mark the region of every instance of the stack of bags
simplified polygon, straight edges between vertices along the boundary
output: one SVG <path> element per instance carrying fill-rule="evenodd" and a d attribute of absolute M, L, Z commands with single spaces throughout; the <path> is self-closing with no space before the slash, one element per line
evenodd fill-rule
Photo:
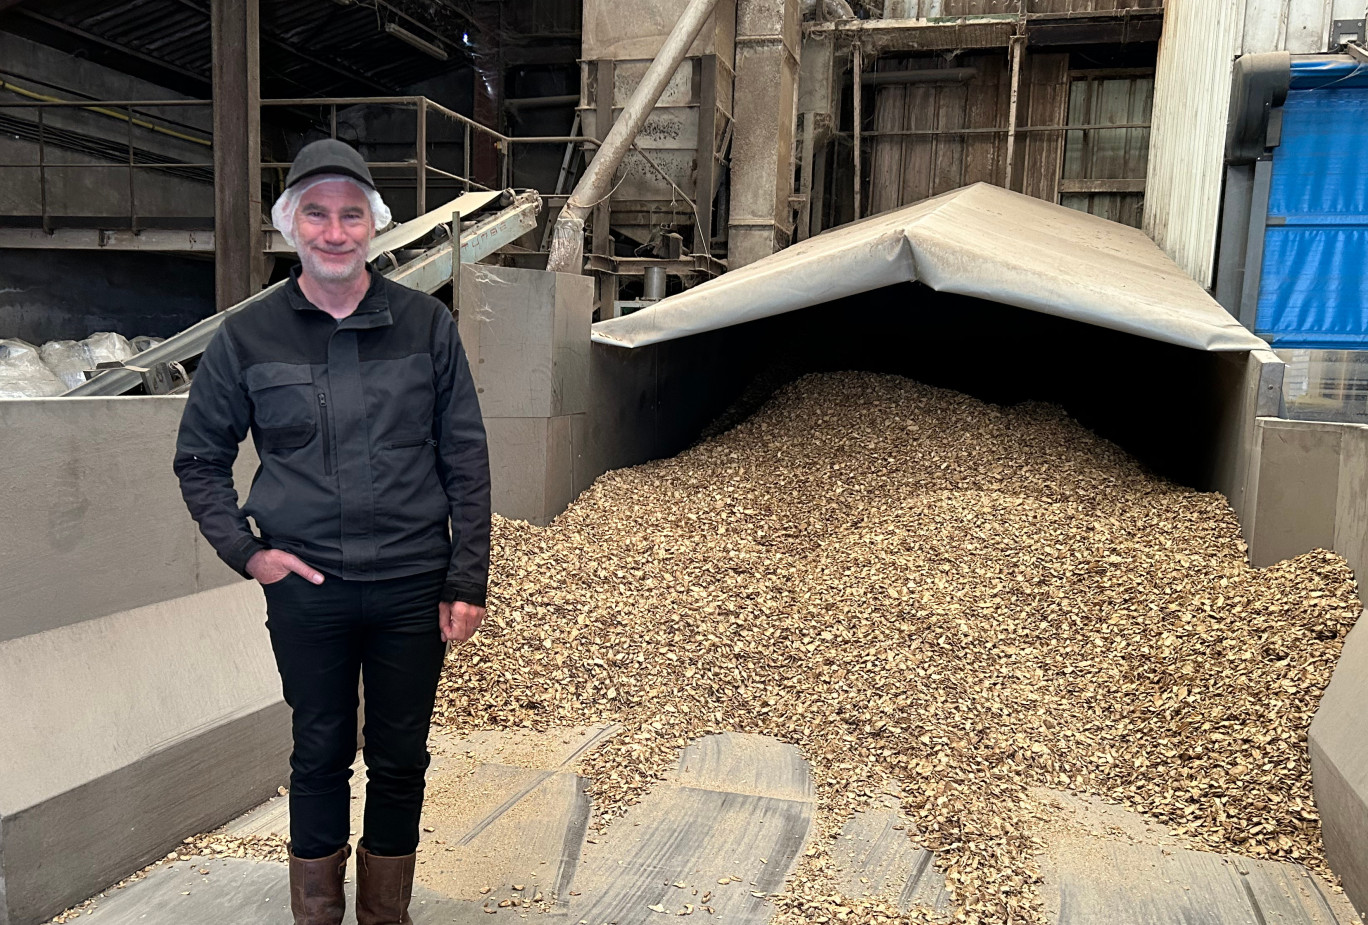
<path fill-rule="evenodd" d="M 80 341 L 70 340 L 49 341 L 39 348 L 23 340 L 0 338 L 0 398 L 28 398 L 60 395 L 86 381 L 85 370 L 94 370 L 103 362 L 123 362 L 153 345 L 162 342 L 160 338 L 140 336 L 130 340 L 116 333 L 98 332 Z"/>

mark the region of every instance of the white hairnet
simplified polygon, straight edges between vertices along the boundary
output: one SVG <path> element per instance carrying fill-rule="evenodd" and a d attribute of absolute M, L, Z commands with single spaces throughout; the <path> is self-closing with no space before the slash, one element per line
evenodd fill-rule
<path fill-rule="evenodd" d="M 313 187 L 326 182 L 343 181 L 351 183 L 363 192 L 369 201 L 375 228 L 377 232 L 389 225 L 392 220 L 392 214 L 378 191 L 349 176 L 338 174 L 319 174 L 285 190 L 271 208 L 272 224 L 290 247 L 295 247 L 293 228 L 295 212 L 305 193 Z"/>

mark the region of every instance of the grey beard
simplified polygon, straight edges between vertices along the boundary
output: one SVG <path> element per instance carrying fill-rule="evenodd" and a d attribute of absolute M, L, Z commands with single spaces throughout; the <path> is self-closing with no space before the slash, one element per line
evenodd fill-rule
<path fill-rule="evenodd" d="M 342 282 L 356 278 L 365 270 L 365 255 L 358 252 L 352 262 L 339 268 L 334 265 L 330 265 L 317 258 L 312 251 L 306 248 L 298 253 L 299 258 L 305 273 L 318 279 L 334 282 Z"/>

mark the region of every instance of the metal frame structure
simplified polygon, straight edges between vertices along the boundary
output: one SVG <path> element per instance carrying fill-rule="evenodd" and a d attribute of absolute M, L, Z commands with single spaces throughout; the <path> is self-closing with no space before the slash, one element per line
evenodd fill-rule
<path fill-rule="evenodd" d="M 210 100 L 26 100 L 12 102 L 0 101 L 0 110 L 34 111 L 38 150 L 36 163 L 3 163 L 0 169 L 38 169 L 41 232 L 25 228 L 0 229 L 0 247 L 64 247 L 182 251 L 199 252 L 212 249 L 214 236 L 204 230 L 178 231 L 151 229 L 137 211 L 135 172 L 142 170 L 168 172 L 200 171 L 202 180 L 213 182 L 215 161 L 179 161 L 166 158 L 151 160 L 134 144 L 134 128 L 170 133 L 148 109 L 164 107 L 210 107 Z M 417 114 L 413 160 L 366 162 L 373 169 L 412 169 L 419 216 L 428 212 L 428 181 L 438 177 L 459 185 L 463 193 L 494 190 L 470 177 L 473 139 L 477 134 L 492 140 L 499 157 L 500 190 L 511 187 L 515 152 L 518 145 L 537 144 L 598 145 L 597 140 L 580 136 L 507 136 L 422 96 L 307 98 L 261 100 L 260 107 L 325 107 L 331 136 L 336 139 L 338 108 L 361 105 L 397 106 L 414 109 Z M 49 207 L 48 172 L 57 169 L 79 168 L 84 169 L 115 169 L 128 171 L 130 236 L 122 230 L 56 229 Z M 119 164 L 55 165 L 50 162 L 47 111 L 54 109 L 84 110 L 124 120 L 128 126 L 127 159 Z M 464 128 L 464 176 L 433 166 L 428 160 L 428 119 L 435 114 Z M 287 169 L 288 163 L 259 160 L 258 170 Z M 210 146 L 211 140 L 174 132 L 177 138 Z M 289 249 L 268 240 L 266 252 L 281 252 Z"/>

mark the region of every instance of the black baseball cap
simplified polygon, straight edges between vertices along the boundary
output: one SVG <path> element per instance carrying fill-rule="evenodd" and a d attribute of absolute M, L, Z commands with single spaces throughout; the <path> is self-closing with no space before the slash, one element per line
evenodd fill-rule
<path fill-rule="evenodd" d="M 322 174 L 338 174 L 351 177 L 374 190 L 375 185 L 368 167 L 359 153 L 355 149 L 343 142 L 335 139 L 323 139 L 306 144 L 296 156 L 287 175 L 285 187 L 289 188 L 309 177 Z"/>

